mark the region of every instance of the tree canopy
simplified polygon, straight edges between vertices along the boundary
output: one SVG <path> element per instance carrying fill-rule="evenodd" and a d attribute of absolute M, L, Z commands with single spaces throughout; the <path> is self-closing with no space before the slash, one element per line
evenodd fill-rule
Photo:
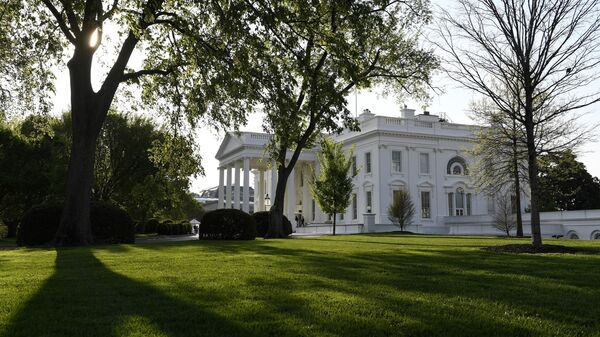
<path fill-rule="evenodd" d="M 422 26 L 430 21 L 431 17 L 427 1 L 406 2 L 385 0 L 367 1 L 328 1 L 315 0 L 308 3 L 290 0 L 274 2 L 259 0 L 246 3 L 247 18 L 245 31 L 250 32 L 251 56 L 255 67 L 249 70 L 256 87 L 256 98 L 265 115 L 263 129 L 274 136 L 267 150 L 277 166 L 277 189 L 271 212 L 273 216 L 269 236 L 282 236 L 281 226 L 283 199 L 287 180 L 302 150 L 313 145 L 320 134 L 340 132 L 345 128 L 357 131 L 358 123 L 347 108 L 346 96 L 354 88 L 369 88 L 379 84 L 393 92 L 422 98 L 426 96 L 432 70 L 436 68 L 438 64 L 433 52 L 420 46 L 419 41 Z"/>
<path fill-rule="evenodd" d="M 147 119 L 136 117 L 125 117 L 116 113 L 110 113 L 100 135 L 96 150 L 96 161 L 94 185 L 92 196 L 94 200 L 109 201 L 123 206 L 136 221 L 144 221 L 151 217 L 186 218 L 198 209 L 188 191 L 191 177 L 200 173 L 196 148 L 184 136 L 175 136 L 168 130 L 159 128 Z M 33 116 L 3 124 L 0 128 L 0 160 L 3 164 L 0 168 L 0 215 L 11 223 L 18 222 L 26 210 L 36 204 L 51 200 L 63 200 L 71 140 L 70 116 L 66 114 L 60 118 Z"/>
<path fill-rule="evenodd" d="M 600 181 L 597 177 L 593 177 L 586 169 L 584 164 L 576 160 L 576 155 L 571 151 L 566 151 L 542 156 L 539 158 L 540 164 L 540 186 L 543 196 L 541 206 L 542 211 L 578 210 L 593 209 L 600 209 Z"/>
<path fill-rule="evenodd" d="M 324 212 L 333 216 L 333 235 L 335 235 L 337 214 L 343 214 L 346 210 L 350 203 L 350 198 L 353 188 L 353 179 L 357 174 L 357 172 L 351 173 L 350 169 L 352 165 L 352 157 L 353 149 L 350 149 L 347 157 L 344 152 L 342 143 L 337 143 L 330 138 L 325 138 L 321 143 L 321 151 L 317 154 L 320 167 L 320 171 L 310 184 L 310 190 L 313 197 L 320 207 Z"/>

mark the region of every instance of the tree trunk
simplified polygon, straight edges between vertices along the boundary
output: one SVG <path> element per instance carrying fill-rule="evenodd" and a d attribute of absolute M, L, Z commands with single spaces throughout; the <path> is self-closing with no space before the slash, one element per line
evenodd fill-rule
<path fill-rule="evenodd" d="M 336 232 L 336 217 L 337 213 L 334 213 L 333 216 L 333 236 L 335 236 Z"/>
<path fill-rule="evenodd" d="M 268 238 L 283 238 L 287 236 L 283 228 L 283 215 L 284 200 L 287 181 L 291 170 L 290 166 L 286 167 L 280 165 L 278 168 L 278 177 L 276 189 L 276 193 L 273 200 L 273 204 L 270 210 L 269 219 L 269 228 L 265 237 Z"/>
<path fill-rule="evenodd" d="M 94 176 L 94 162 L 97 139 L 114 94 L 106 96 L 99 95 L 94 92 L 91 85 L 91 70 L 93 55 L 93 51 L 88 49 L 76 49 L 73 56 L 68 64 L 70 74 L 72 129 L 72 145 L 67 180 L 65 204 L 59 226 L 53 244 L 58 246 L 67 245 L 87 245 L 93 243 L 90 218 L 91 199 Z"/>
<path fill-rule="evenodd" d="M 525 112 L 526 122 L 525 124 L 527 140 L 528 162 L 528 175 L 531 192 L 531 223 L 532 245 L 535 247 L 541 247 L 542 243 L 539 208 L 539 191 L 538 180 L 537 157 L 534 134 L 533 112 L 530 104 L 525 104 L 528 105 Z M 527 99 L 528 103 L 532 99 Z"/>

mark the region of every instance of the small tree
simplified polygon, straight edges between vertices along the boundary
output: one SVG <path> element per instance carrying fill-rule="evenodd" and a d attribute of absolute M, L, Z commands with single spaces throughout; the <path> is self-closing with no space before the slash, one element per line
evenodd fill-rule
<path fill-rule="evenodd" d="M 411 224 L 413 217 L 415 213 L 415 208 L 408 191 L 402 189 L 396 192 L 395 192 L 392 204 L 388 207 L 388 216 L 389 220 L 393 223 L 398 225 L 403 232 L 405 227 Z"/>
<path fill-rule="evenodd" d="M 506 233 L 507 236 L 510 237 L 510 232 L 517 227 L 515 216 L 512 211 L 512 204 L 511 199 L 509 193 L 503 193 L 498 196 L 496 200 L 497 206 L 496 211 L 494 215 L 494 227 L 498 230 Z"/>
<path fill-rule="evenodd" d="M 318 155 L 318 159 L 321 166 L 321 173 L 310 183 L 310 189 L 314 198 L 324 212 L 333 215 L 333 235 L 335 235 L 336 227 L 336 214 L 345 212 L 350 202 L 350 196 L 352 191 L 353 185 L 352 181 L 357 173 L 351 173 L 352 159 L 353 149 L 350 150 L 348 156 L 345 155 L 341 143 L 337 143 L 326 137 L 321 144 L 322 149 Z"/>

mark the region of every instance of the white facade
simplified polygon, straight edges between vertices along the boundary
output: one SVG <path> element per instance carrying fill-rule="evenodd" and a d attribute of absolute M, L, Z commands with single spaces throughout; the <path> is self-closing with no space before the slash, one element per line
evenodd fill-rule
<path fill-rule="evenodd" d="M 333 138 L 342 143 L 347 150 L 353 147 L 358 174 L 354 180 L 354 188 L 350 205 L 345 214 L 339 215 L 337 223 L 341 225 L 337 232 L 361 232 L 398 230 L 387 217 L 387 211 L 396 190 L 407 189 L 417 210 L 409 230 L 424 233 L 457 234 L 456 220 L 489 218 L 494 211 L 493 201 L 476 191 L 469 178 L 468 171 L 471 160 L 466 152 L 474 145 L 474 126 L 449 123 L 442 120 L 437 116 L 426 113 L 415 116 L 414 110 L 404 108 L 401 118 L 374 115 L 367 111 L 359 116 L 361 132 L 345 132 Z M 252 172 L 254 181 L 254 203 L 256 211 L 267 210 L 269 201 L 273 199 L 278 174 L 265 158 L 264 148 L 270 139 L 270 135 L 258 133 L 242 132 L 238 134 L 228 133 L 215 156 L 220 162 L 219 196 L 223 196 L 223 189 L 230 191 L 227 187 L 234 183 L 234 195 L 242 188 L 246 191 Z M 328 231 L 330 226 L 325 224 L 331 220 L 318 208 L 309 192 L 308 183 L 311 173 L 320 170 L 316 156 L 317 149 L 304 150 L 287 182 L 284 213 L 293 222 L 295 214 L 303 213 L 306 223 L 314 225 L 297 231 Z M 234 201 L 239 199 L 227 194 L 219 199 L 219 207 L 233 207 L 247 210 L 246 199 L 240 205 Z M 522 213 L 528 202 L 527 195 L 522 195 Z M 244 177 L 242 186 L 239 178 L 240 170 Z M 493 234 L 486 231 L 478 234 Z M 553 232 L 546 235 L 562 234 Z"/>

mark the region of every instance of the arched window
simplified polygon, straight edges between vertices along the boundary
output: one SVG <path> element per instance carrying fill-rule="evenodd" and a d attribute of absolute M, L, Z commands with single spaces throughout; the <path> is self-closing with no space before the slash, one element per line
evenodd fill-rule
<path fill-rule="evenodd" d="M 464 175 L 468 174 L 467 166 L 466 163 L 465 159 L 459 156 L 455 156 L 448 162 L 447 169 L 447 174 L 452 175 Z"/>

